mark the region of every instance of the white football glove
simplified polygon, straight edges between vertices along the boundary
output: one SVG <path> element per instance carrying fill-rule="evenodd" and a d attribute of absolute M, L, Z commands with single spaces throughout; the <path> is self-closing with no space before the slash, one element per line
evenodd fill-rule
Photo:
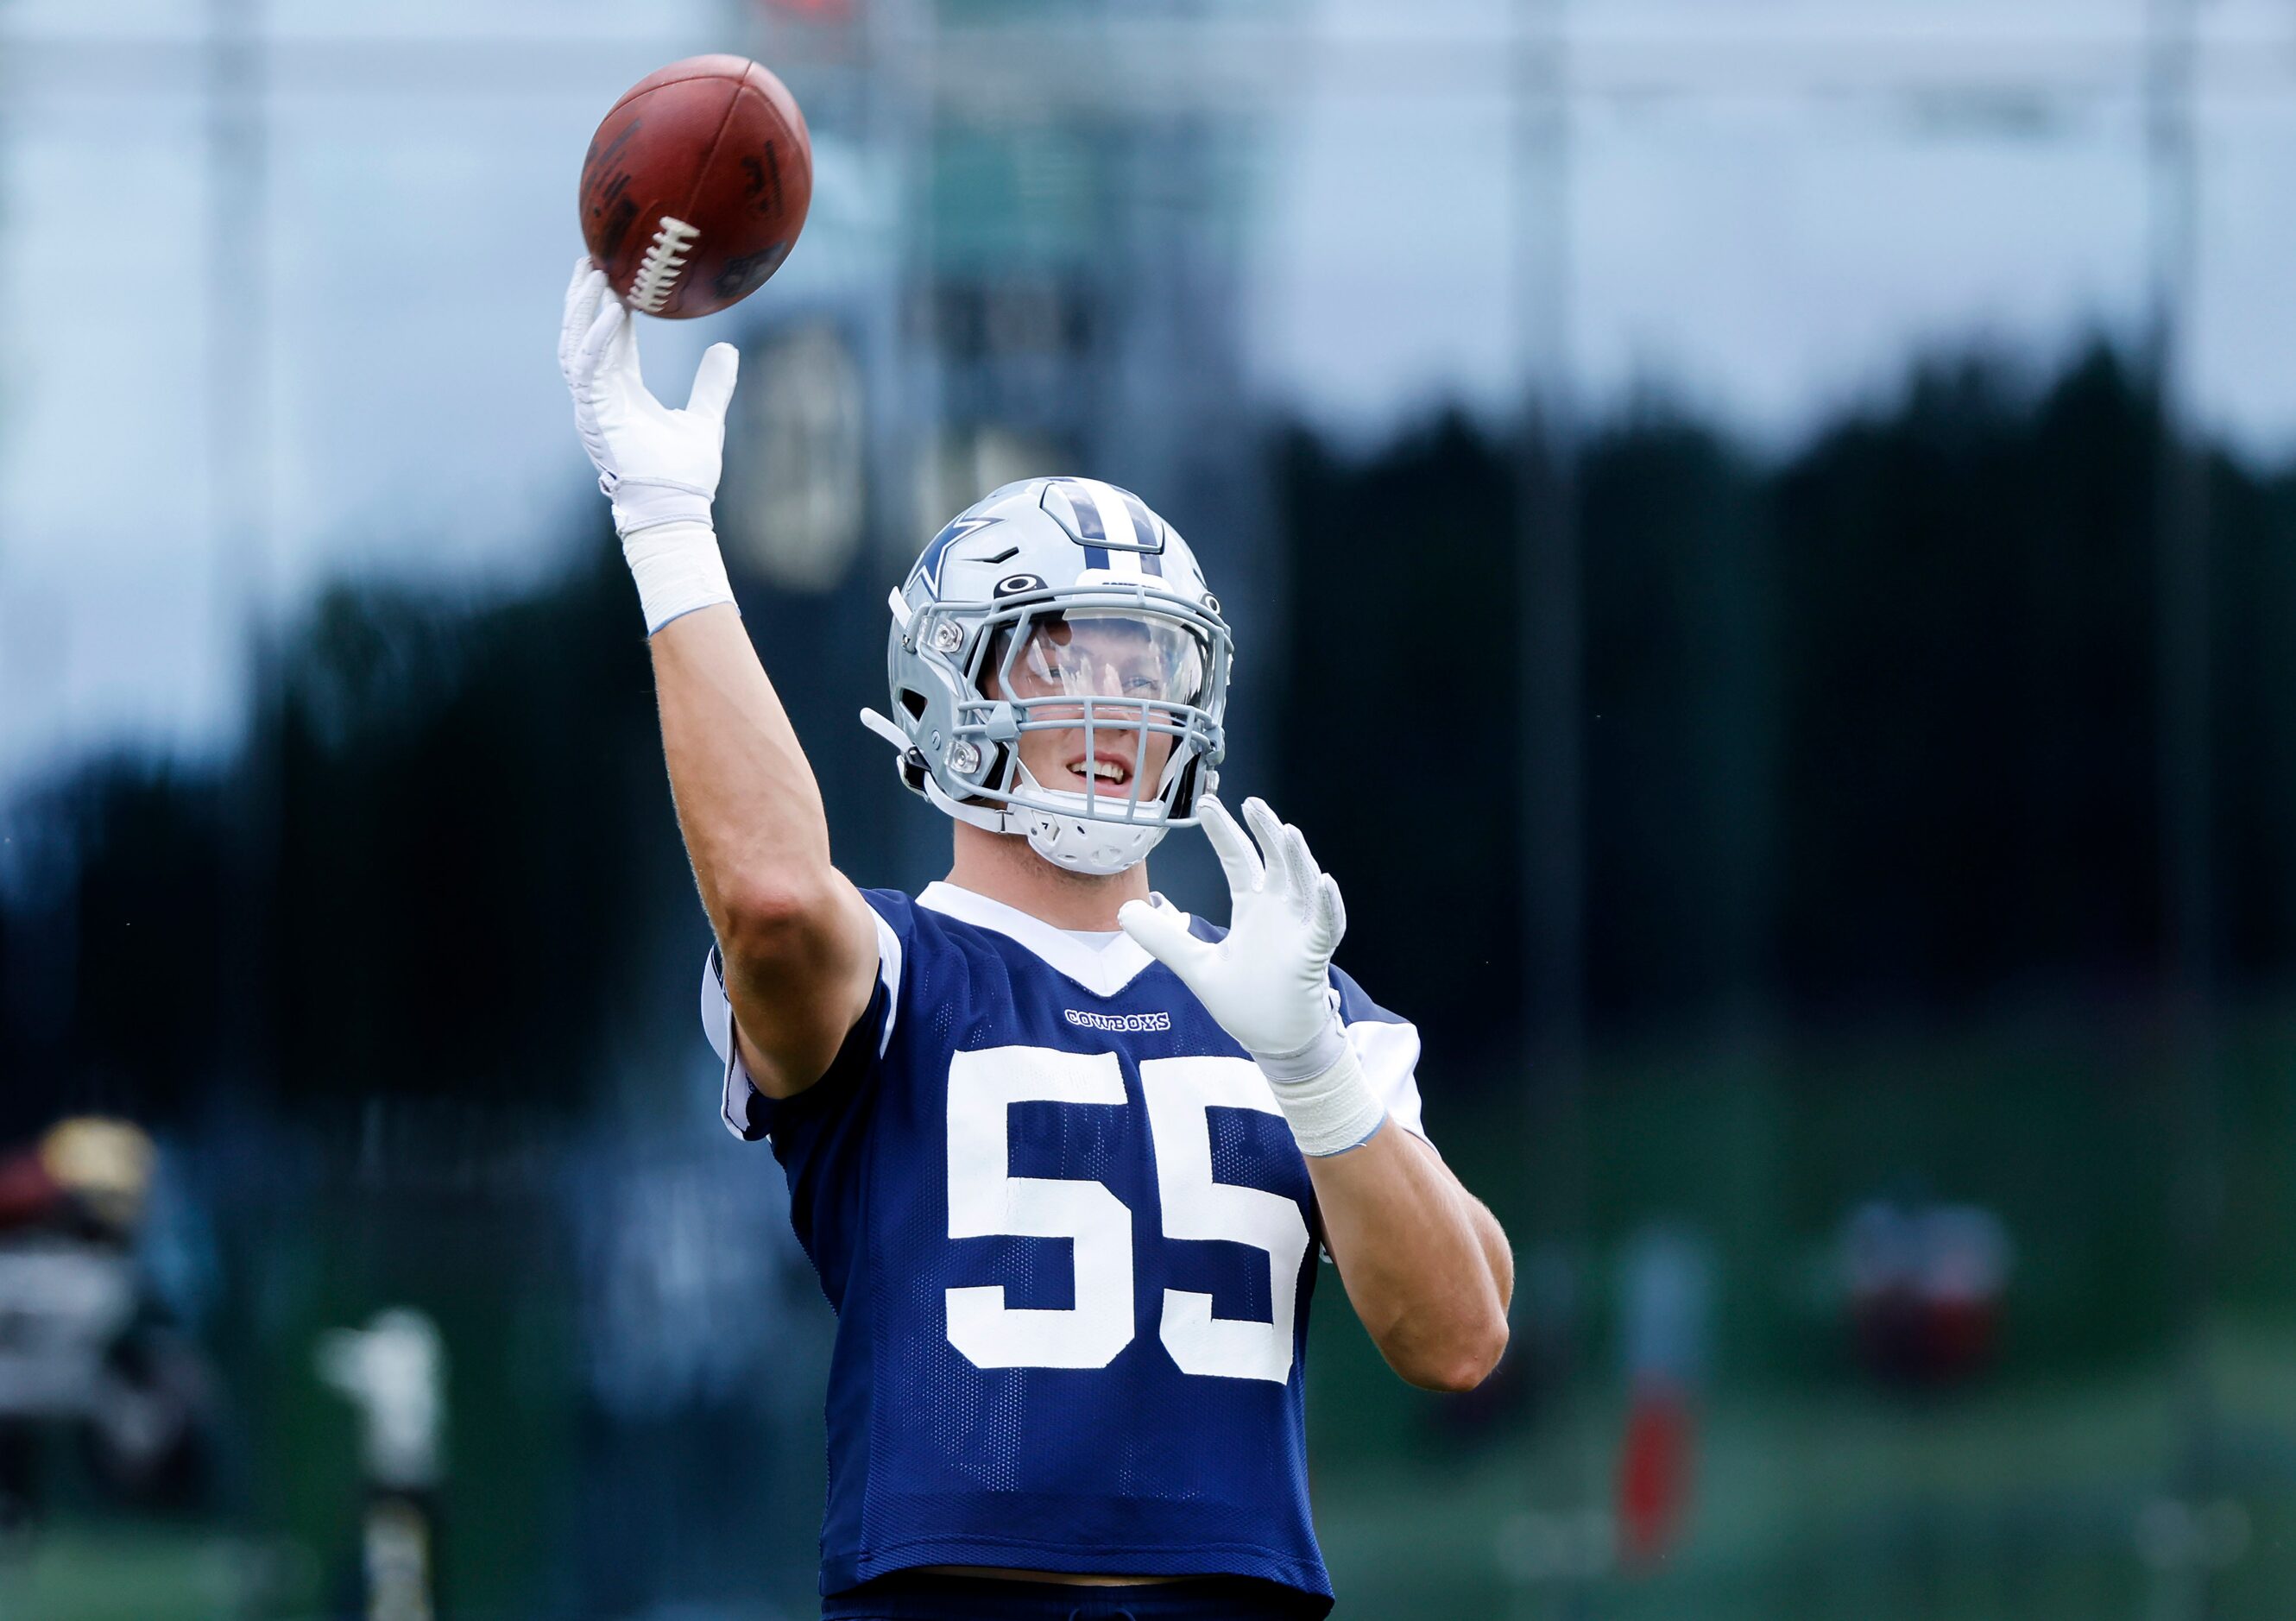
<path fill-rule="evenodd" d="M 685 408 L 668 410 L 652 396 L 643 381 L 633 317 L 586 254 L 577 264 L 566 299 L 559 345 L 560 367 L 572 396 L 578 430 L 612 505 L 613 521 L 639 588 L 649 634 L 684 612 L 734 599 L 710 524 L 710 508 L 721 471 L 725 417 L 737 375 L 738 354 L 728 343 L 713 344 L 702 356 Z"/>
<path fill-rule="evenodd" d="M 1159 901 L 1129 901 L 1119 912 L 1119 927 L 1172 970 L 1265 1073 L 1304 1153 L 1316 1156 L 1336 1153 L 1366 1142 L 1386 1118 L 1344 1036 L 1329 978 L 1330 962 L 1345 929 L 1345 911 L 1335 880 L 1318 870 L 1299 830 L 1282 824 L 1264 801 L 1247 798 L 1243 809 L 1259 849 L 1215 798 L 1201 800 L 1198 816 L 1220 860 L 1232 892 L 1231 927 L 1217 945 L 1191 935 L 1184 914 Z"/>

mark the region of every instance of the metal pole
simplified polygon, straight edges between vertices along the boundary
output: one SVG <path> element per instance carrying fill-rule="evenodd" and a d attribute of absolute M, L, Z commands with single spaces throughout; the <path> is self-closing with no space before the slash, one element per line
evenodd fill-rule
<path fill-rule="evenodd" d="M 266 625 L 270 543 L 267 345 L 266 83 L 261 0 L 209 0 L 205 68 L 208 119 L 207 324 L 208 342 L 207 451 L 209 522 L 224 666 L 246 670 L 248 722 L 239 762 L 226 781 L 220 872 L 221 1058 L 226 1074 L 246 1079 L 260 1070 L 267 1056 L 270 1005 L 268 941 L 278 826 L 275 664 Z"/>
<path fill-rule="evenodd" d="M 1523 1006 L 1529 1138 L 1525 1150 L 1540 1195 L 1533 1230 L 1582 1265 L 1588 1261 L 1585 1086 L 1585 872 L 1582 737 L 1582 607 L 1575 488 L 1576 426 L 1570 356 L 1570 79 L 1568 0 L 1516 0 L 1512 299 L 1525 387 L 1513 481 L 1521 643 L 1519 669 L 1523 724 L 1521 770 L 1525 992 Z M 1581 1527 L 1592 1522 L 1597 1475 L 1577 1432 L 1580 1404 L 1559 1390 L 1554 1408 L 1562 1458 L 1554 1478 L 1530 1482 L 1533 1509 Z M 1587 1564 L 1566 1560 L 1556 1590 L 1559 1615 L 1584 1615 L 1589 1603 Z M 1576 1381 L 1583 1347 L 1572 1346 L 1562 1377 Z"/>
<path fill-rule="evenodd" d="M 1582 629 L 1575 482 L 1576 428 L 1569 373 L 1569 119 L 1562 0 L 1520 0 L 1525 18 L 1517 94 L 1515 268 L 1513 288 L 1527 386 L 1515 471 L 1516 531 L 1524 643 L 1520 668 L 1526 729 L 1521 783 L 1525 838 L 1527 1015 L 1534 1085 L 1542 1095 L 1561 1098 L 1576 1092 L 1584 1045 L 1584 874 L 1581 740 Z"/>
<path fill-rule="evenodd" d="M 2205 457 L 2190 422 L 2186 360 L 2197 248 L 2194 52 L 2193 0 L 2152 0 L 2148 11 L 2146 99 L 2151 176 L 2152 277 L 2148 363 L 2158 409 L 2155 508 L 2158 619 L 2160 872 L 2165 923 L 2162 991 L 2172 1149 L 2170 1224 L 2177 1269 L 2178 1442 L 2173 1474 L 2176 1494 L 2195 1511 L 2207 1502 L 2213 1482 L 2216 1418 L 2206 1331 L 2221 1206 L 2218 1034 L 2217 1030 L 2211 716 L 2210 566 Z M 2153 1611 L 2178 1621 L 2203 1621 L 2212 1611 L 2207 1566 L 2198 1556 L 2163 1565 Z"/>

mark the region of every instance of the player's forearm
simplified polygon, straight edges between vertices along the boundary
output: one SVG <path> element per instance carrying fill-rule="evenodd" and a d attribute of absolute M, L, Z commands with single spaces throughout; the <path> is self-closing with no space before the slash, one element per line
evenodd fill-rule
<path fill-rule="evenodd" d="M 723 988 L 732 1006 L 732 1040 L 753 1085 L 768 1096 L 787 1096 L 817 1081 L 866 1007 L 875 968 L 874 918 L 859 893 L 831 867 L 824 810 L 808 764 L 742 625 L 709 517 L 721 471 L 725 419 L 738 373 L 738 352 L 722 342 L 705 350 L 685 407 L 667 409 L 644 384 L 633 315 L 586 255 L 576 264 L 562 317 L 559 354 L 582 442 L 606 495 L 652 647 L 660 723 L 675 803 L 701 895 L 722 952 Z"/>
<path fill-rule="evenodd" d="M 1507 1342 L 1506 1300 L 1513 1280 L 1504 1235 L 1432 1151 L 1391 1120 L 1365 1145 L 1344 1153 L 1307 1159 L 1324 1222 L 1326 1240 L 1356 1312 L 1390 1365 L 1406 1380 L 1429 1389 L 1472 1389 L 1494 1369 Z"/>
<path fill-rule="evenodd" d="M 707 910 L 730 959 L 750 936 L 794 935 L 800 948 L 809 927 L 830 929 L 862 905 L 830 868 L 825 816 L 811 770 L 741 623 L 709 516 L 721 472 L 725 419 L 738 373 L 738 352 L 722 342 L 705 351 L 685 408 L 666 409 L 644 384 L 633 315 L 586 255 L 577 262 L 562 319 L 559 359 L 574 403 L 577 429 L 605 492 L 652 641 L 666 756 L 683 831 Z"/>
<path fill-rule="evenodd" d="M 818 787 L 790 721 L 755 652 L 737 611 L 723 604 L 689 613 L 662 626 L 651 639 L 664 749 L 679 822 L 706 909 L 721 941 L 732 949 L 738 941 L 803 928 L 809 916 L 834 914 L 840 886 L 831 863 L 827 823 Z"/>

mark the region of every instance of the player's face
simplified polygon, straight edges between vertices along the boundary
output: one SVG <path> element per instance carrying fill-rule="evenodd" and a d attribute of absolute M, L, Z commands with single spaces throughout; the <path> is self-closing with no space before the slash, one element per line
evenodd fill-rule
<path fill-rule="evenodd" d="M 1200 642 L 1170 623 L 1111 615 L 1075 614 L 1032 623 L 1009 666 L 998 662 L 1013 698 L 1094 700 L 1090 748 L 1084 726 L 1023 733 L 1020 744 L 1021 764 L 1039 785 L 1049 790 L 1129 798 L 1136 783 L 1143 800 L 1153 798 L 1176 739 L 1168 734 L 1138 731 L 1144 703 L 1193 703 L 1201 700 L 1207 662 Z M 1082 703 L 1037 707 L 1030 719 L 1085 718 Z M 1151 720 L 1169 721 L 1168 710 L 1145 710 Z"/>

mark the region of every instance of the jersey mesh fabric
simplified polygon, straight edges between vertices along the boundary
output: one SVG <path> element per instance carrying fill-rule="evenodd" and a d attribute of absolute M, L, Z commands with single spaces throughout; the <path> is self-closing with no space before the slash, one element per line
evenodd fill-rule
<path fill-rule="evenodd" d="M 1007 935 L 925 908 L 895 891 L 864 892 L 899 946 L 898 982 L 882 983 L 827 1076 L 797 1098 L 775 1102 L 749 1092 L 742 1135 L 768 1135 L 791 1185 L 792 1223 L 839 1319 L 827 1398 L 830 1482 L 823 1538 L 822 1592 L 834 1594 L 890 1572 L 926 1565 L 965 1565 L 1140 1576 L 1234 1575 L 1275 1581 L 1327 1604 L 1331 1590 L 1310 1527 L 1304 1454 L 1303 1370 L 1313 1246 L 1286 1281 L 1296 1303 L 1286 1379 L 1184 1372 L 1160 1337 L 1167 1289 L 1210 1295 L 1214 1318 L 1273 1324 L 1270 1250 L 1242 1241 L 1168 1238 L 1140 1063 L 1160 1059 L 1249 1060 L 1174 976 L 1153 962 L 1109 995 L 1088 988 Z M 979 1366 L 952 1341 L 948 1290 L 1001 1285 L 1007 1310 L 1063 1311 L 1078 1306 L 1078 1242 L 1063 1237 L 950 1237 L 950 1079 L 955 1054 L 1013 1047 L 1113 1057 L 1123 1079 L 1122 1104 L 1019 1100 L 1004 1106 L 1010 1177 L 1101 1183 L 1130 1213 L 1131 1338 L 1102 1366 Z M 1291 1199 L 1314 1231 L 1313 1193 L 1303 1158 L 1270 1105 L 1201 1109 L 1213 1182 Z M 1335 974 L 1343 1016 L 1407 1027 Z"/>

